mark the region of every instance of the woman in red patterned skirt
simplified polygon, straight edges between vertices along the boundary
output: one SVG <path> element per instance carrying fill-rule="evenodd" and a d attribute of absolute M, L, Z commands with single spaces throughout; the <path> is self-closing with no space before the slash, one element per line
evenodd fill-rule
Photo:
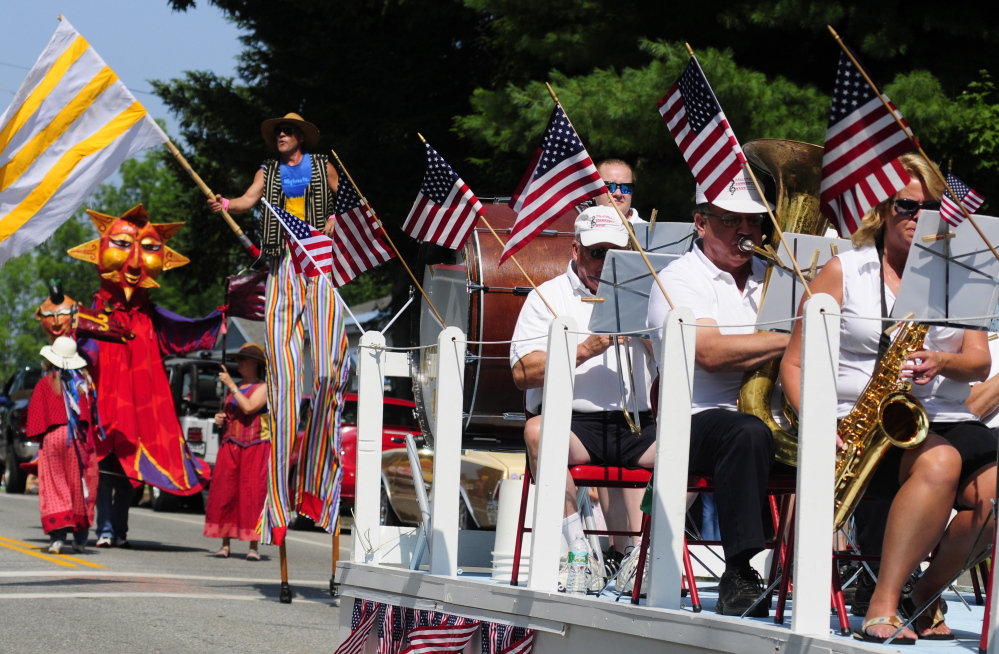
<path fill-rule="evenodd" d="M 61 335 L 51 345 L 43 347 L 41 353 L 54 367 L 35 387 L 28 405 L 27 436 L 41 442 L 38 460 L 39 502 L 43 530 L 50 538 L 49 553 L 60 554 L 71 531 L 74 552 L 83 552 L 87 543 L 89 528 L 93 521 L 99 473 L 94 448 L 94 436 L 98 422 L 92 414 L 91 380 L 84 369 L 86 362 L 78 355 L 75 340 Z"/>
<path fill-rule="evenodd" d="M 222 546 L 214 556 L 225 558 L 229 557 L 231 538 L 250 542 L 247 560 L 255 561 L 259 560 L 257 527 L 267 493 L 267 474 L 271 451 L 269 424 L 266 415 L 265 353 L 258 344 L 246 343 L 234 358 L 242 381 L 238 387 L 224 369 L 219 374 L 220 381 L 231 391 L 223 412 L 215 415 L 215 423 L 223 428 L 223 437 L 213 474 L 206 511 L 204 535 L 211 538 L 222 538 Z"/>

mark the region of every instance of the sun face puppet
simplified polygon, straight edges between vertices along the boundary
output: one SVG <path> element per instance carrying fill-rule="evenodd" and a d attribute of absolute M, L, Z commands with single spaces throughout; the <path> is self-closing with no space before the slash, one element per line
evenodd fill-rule
<path fill-rule="evenodd" d="M 40 323 L 50 345 L 60 336 L 65 336 L 73 326 L 73 320 L 76 309 L 76 301 L 63 293 L 60 281 L 54 281 L 50 286 L 48 298 L 36 309 L 34 316 Z"/>
<path fill-rule="evenodd" d="M 99 238 L 80 245 L 67 252 L 72 257 L 95 264 L 101 279 L 101 288 L 129 303 L 137 290 L 159 287 L 156 281 L 161 272 L 187 264 L 190 260 L 166 246 L 166 242 L 178 232 L 184 223 L 151 223 L 144 208 L 140 203 L 120 217 L 111 216 L 91 210 L 87 211 L 99 233 Z"/>

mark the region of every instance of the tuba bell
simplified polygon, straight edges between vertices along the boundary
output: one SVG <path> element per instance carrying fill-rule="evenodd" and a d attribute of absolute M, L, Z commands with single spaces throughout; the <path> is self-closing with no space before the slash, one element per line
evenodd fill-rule
<path fill-rule="evenodd" d="M 744 143 L 744 152 L 754 166 L 766 172 L 774 179 L 776 187 L 776 215 L 782 231 L 802 234 L 823 235 L 830 223 L 819 211 L 821 175 L 823 147 L 791 140 L 761 139 Z M 782 402 L 785 424 L 779 423 L 773 407 L 775 389 L 779 372 L 780 358 L 744 375 L 739 400 L 739 410 L 761 418 L 773 432 L 776 461 L 796 467 L 798 441 L 795 424 L 796 419 L 786 402 Z M 772 271 L 772 265 L 767 270 L 763 288 L 765 294 Z"/>

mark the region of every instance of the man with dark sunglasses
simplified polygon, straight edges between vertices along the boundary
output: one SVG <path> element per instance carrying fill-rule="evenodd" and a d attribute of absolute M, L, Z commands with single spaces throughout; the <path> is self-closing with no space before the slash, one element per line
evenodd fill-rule
<path fill-rule="evenodd" d="M 341 382 L 335 371 L 337 364 L 328 354 L 341 346 L 331 342 L 335 333 L 333 298 L 321 279 L 295 273 L 292 258 L 288 252 L 284 230 L 272 212 L 264 210 L 261 249 L 269 267 L 265 301 L 266 347 L 268 377 L 267 392 L 271 433 L 276 442 L 284 442 L 296 433 L 302 393 L 300 372 L 304 353 L 304 329 L 309 331 L 313 356 L 313 417 L 310 421 L 310 437 L 322 441 L 330 437 L 335 425 L 336 393 Z M 293 112 L 282 117 L 267 119 L 261 123 L 261 134 L 266 144 L 278 153 L 278 158 L 265 161 L 257 171 L 250 186 L 242 196 L 229 200 L 219 195 L 209 202 L 212 212 L 244 213 L 254 208 L 261 199 L 294 215 L 331 236 L 334 225 L 332 218 L 339 177 L 326 155 L 312 153 L 320 137 L 318 128 Z M 268 526 L 280 528 L 286 516 L 278 516 L 268 498 Z M 287 479 L 287 471 L 271 471 L 280 479 Z M 280 544 L 284 536 L 276 536 L 272 544 Z M 282 482 L 272 479 L 272 487 Z M 318 522 L 320 515 L 309 515 Z"/>
<path fill-rule="evenodd" d="M 585 209 L 576 219 L 572 258 L 565 273 L 543 284 L 527 297 L 519 315 L 512 338 L 510 362 L 515 383 L 519 389 L 526 391 L 526 410 L 533 415 L 524 427 L 530 465 L 535 471 L 540 438 L 541 408 L 548 329 L 554 317 L 542 301 L 542 295 L 558 315 L 574 317 L 579 328 L 568 466 L 588 464 L 607 466 L 653 467 L 655 431 L 648 400 L 650 384 L 649 361 L 646 348 L 640 340 L 586 333 L 594 303 L 585 301 L 594 298 L 608 249 L 626 249 L 630 238 L 616 211 L 608 207 L 598 206 Z M 583 536 L 583 528 L 576 506 L 576 488 L 567 472 L 563 528 L 567 543 Z M 632 507 L 614 506 L 613 511 L 629 514 L 629 527 L 639 531 L 641 492 Z M 624 412 L 630 410 L 639 411 L 640 434 L 633 433 Z M 587 588 L 595 590 L 602 586 L 602 581 L 590 581 Z M 618 374 L 622 364 L 626 372 Z M 560 573 L 560 586 L 565 577 Z"/>
<path fill-rule="evenodd" d="M 635 189 L 635 176 L 632 167 L 621 159 L 607 159 L 600 162 L 597 166 L 598 171 L 607 186 L 610 196 L 621 212 L 633 225 L 647 222 L 639 217 L 638 212 L 631 206 Z M 595 198 L 594 203 L 599 206 L 611 206 L 607 196 L 603 195 Z"/>
<path fill-rule="evenodd" d="M 767 207 L 743 174 L 715 200 L 709 202 L 699 185 L 696 190 L 694 220 L 699 236 L 693 249 L 658 274 L 674 306 L 692 308 L 697 325 L 689 465 L 689 472 L 713 476 L 716 489 L 714 495 L 726 564 L 720 583 L 716 612 L 727 615 L 742 615 L 763 592 L 760 577 L 749 561 L 766 546 L 761 515 L 766 502 L 766 487 L 774 456 L 772 433 L 765 423 L 755 416 L 739 412 L 737 405 L 743 374 L 783 355 L 789 335 L 755 331 L 766 265 L 753 257 L 752 247 L 744 247 L 745 238 L 757 245 L 762 241 L 762 223 Z M 670 307 L 660 290 L 653 285 L 650 297 L 648 327 L 652 330 L 654 351 L 658 356 L 662 325 Z M 768 616 L 767 602 L 761 602 L 748 614 L 755 618 Z M 660 374 L 670 374 L 670 362 L 660 362 Z"/>

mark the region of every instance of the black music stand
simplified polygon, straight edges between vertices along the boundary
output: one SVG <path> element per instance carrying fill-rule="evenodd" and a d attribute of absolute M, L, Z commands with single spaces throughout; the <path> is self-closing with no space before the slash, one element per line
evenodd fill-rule
<path fill-rule="evenodd" d="M 650 292 L 655 282 L 649 269 L 638 252 L 622 250 L 608 250 L 600 278 L 588 329 L 592 333 L 645 332 Z M 649 252 L 647 256 L 654 269 L 658 272 L 683 254 L 656 254 Z"/>

